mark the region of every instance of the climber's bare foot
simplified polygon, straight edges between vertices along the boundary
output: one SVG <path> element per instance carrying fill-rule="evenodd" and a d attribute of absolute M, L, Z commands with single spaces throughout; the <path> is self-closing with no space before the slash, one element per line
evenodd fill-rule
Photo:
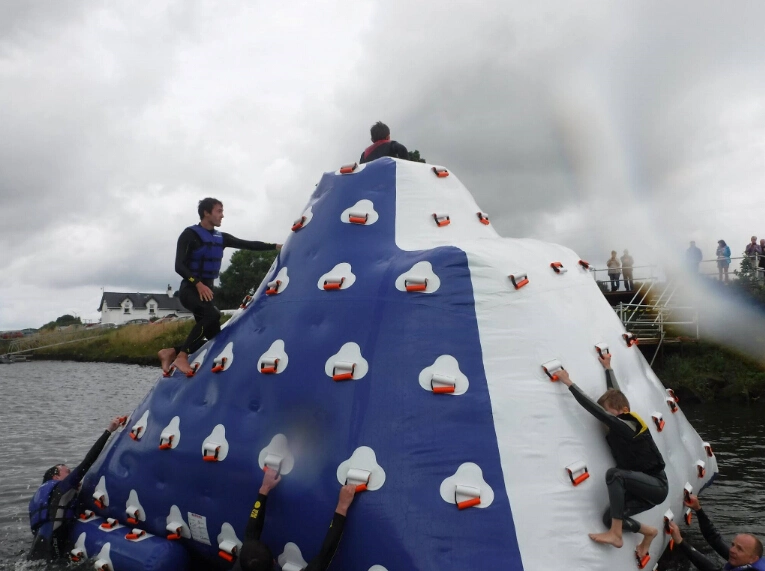
<path fill-rule="evenodd" d="M 188 355 L 184 352 L 180 352 L 176 358 L 173 364 L 177 369 L 183 373 L 191 373 L 192 371 L 188 361 Z"/>
<path fill-rule="evenodd" d="M 176 353 L 175 349 L 171 348 L 166 348 L 158 351 L 158 358 L 160 359 L 161 365 L 163 372 L 167 373 L 176 357 Z"/>
<path fill-rule="evenodd" d="M 614 532 L 609 530 L 609 531 L 603 533 L 593 534 L 589 534 L 589 537 L 594 541 L 598 543 L 605 544 L 609 544 L 617 548 L 621 548 L 623 546 L 623 542 L 622 537 Z"/>
<path fill-rule="evenodd" d="M 642 559 L 648 552 L 651 544 L 653 540 L 658 534 L 658 530 L 653 527 L 645 525 L 641 525 L 640 533 L 644 535 L 644 538 L 641 542 L 637 547 L 636 550 L 638 557 Z"/>

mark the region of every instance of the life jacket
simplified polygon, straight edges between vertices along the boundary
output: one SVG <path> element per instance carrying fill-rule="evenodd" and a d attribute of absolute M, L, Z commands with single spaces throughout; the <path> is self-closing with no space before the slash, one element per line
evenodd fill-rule
<path fill-rule="evenodd" d="M 637 422 L 638 426 L 637 432 L 631 437 L 625 437 L 612 430 L 607 434 L 606 439 L 615 459 L 617 468 L 627 470 L 643 472 L 652 475 L 657 475 L 663 472 L 665 464 L 646 424 L 637 414 L 630 412 L 617 415 L 619 419 L 629 422 Z"/>
<path fill-rule="evenodd" d="M 223 244 L 223 235 L 217 230 L 208 231 L 200 225 L 188 227 L 195 231 L 202 241 L 202 246 L 191 252 L 191 257 L 188 263 L 189 268 L 194 274 L 197 277 L 204 280 L 210 280 L 218 278 L 220 270 L 224 247 Z"/>
<path fill-rule="evenodd" d="M 396 141 L 388 139 L 383 140 L 380 140 L 367 147 L 361 156 L 360 163 L 367 163 L 382 157 L 387 157 L 387 156 L 405 159 L 409 157 L 405 147 Z"/>
<path fill-rule="evenodd" d="M 38 530 L 43 524 L 54 521 L 54 527 L 59 527 L 55 523 L 70 520 L 74 518 L 77 499 L 77 494 L 75 489 L 65 493 L 59 498 L 59 504 L 56 506 L 51 506 L 51 496 L 55 488 L 60 482 L 55 480 L 49 480 L 40 486 L 30 501 L 29 506 L 29 511 L 30 527 L 33 533 L 37 533 Z"/>
<path fill-rule="evenodd" d="M 751 570 L 758 571 L 765 571 L 765 559 L 761 558 L 756 561 L 756 562 L 742 566 L 732 567 L 730 563 L 726 563 L 723 568 L 724 571 L 747 571 Z"/>

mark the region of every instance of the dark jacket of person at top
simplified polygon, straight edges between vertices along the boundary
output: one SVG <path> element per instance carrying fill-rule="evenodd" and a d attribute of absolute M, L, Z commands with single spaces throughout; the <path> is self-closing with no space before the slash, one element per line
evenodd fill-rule
<path fill-rule="evenodd" d="M 394 140 L 390 140 L 390 127 L 379 121 L 370 128 L 372 144 L 363 152 L 359 161 L 360 164 L 367 163 L 382 157 L 391 157 L 404 159 L 408 159 L 408 152 L 405 146 Z"/>

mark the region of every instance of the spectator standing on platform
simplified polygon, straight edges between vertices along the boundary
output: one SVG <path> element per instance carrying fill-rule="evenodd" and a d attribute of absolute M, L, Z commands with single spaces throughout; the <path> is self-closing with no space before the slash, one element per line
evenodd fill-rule
<path fill-rule="evenodd" d="M 408 159 L 409 156 L 406 147 L 394 140 L 390 140 L 390 130 L 388 126 L 383 123 L 378 121 L 370 129 L 372 144 L 363 152 L 359 161 L 360 165 L 386 156 L 403 159 Z"/>
<path fill-rule="evenodd" d="M 703 258 L 701 250 L 697 247 L 695 241 L 691 241 L 689 247 L 686 251 L 686 260 L 688 267 L 689 271 L 693 273 L 698 274 L 699 269 L 699 265 Z"/>
<path fill-rule="evenodd" d="M 622 269 L 622 273 L 625 284 L 625 291 L 633 291 L 634 287 L 633 278 L 633 272 L 634 260 L 627 249 L 624 249 L 624 254 L 621 258 Z"/>
<path fill-rule="evenodd" d="M 758 275 L 759 279 L 765 279 L 765 238 L 760 240 L 760 252 L 758 270 Z"/>
<path fill-rule="evenodd" d="M 745 249 L 745 253 L 752 261 L 754 265 L 757 255 L 762 253 L 760 246 L 757 242 L 757 237 L 752 235 L 750 243 L 748 243 Z"/>
<path fill-rule="evenodd" d="M 611 258 L 607 261 L 608 275 L 610 279 L 611 292 L 616 292 L 619 288 L 619 280 L 621 272 L 621 265 L 619 260 L 617 257 L 617 252 L 612 250 L 611 254 Z"/>
<path fill-rule="evenodd" d="M 718 247 L 716 251 L 717 263 L 719 276 L 719 280 L 723 282 L 723 273 L 726 284 L 729 280 L 728 271 L 731 261 L 731 251 L 724 240 L 718 240 Z"/>

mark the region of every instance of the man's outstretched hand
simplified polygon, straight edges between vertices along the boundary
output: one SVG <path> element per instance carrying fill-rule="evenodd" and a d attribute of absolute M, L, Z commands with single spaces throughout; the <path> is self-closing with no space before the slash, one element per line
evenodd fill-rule
<path fill-rule="evenodd" d="M 281 476 L 274 470 L 270 468 L 266 467 L 264 474 L 263 480 L 260 488 L 259 493 L 267 496 L 270 491 L 278 485 L 281 480 Z"/>
<path fill-rule="evenodd" d="M 603 357 L 599 356 L 598 358 L 604 369 L 611 369 L 611 354 L 609 353 L 604 353 Z"/>
<path fill-rule="evenodd" d="M 685 501 L 684 502 L 684 506 L 685 505 L 691 508 L 692 510 L 697 511 L 701 509 L 700 503 L 698 497 L 694 494 L 689 495 L 689 500 Z"/>
<path fill-rule="evenodd" d="M 342 487 L 340 491 L 336 512 L 341 515 L 346 516 L 348 509 L 353 502 L 356 491 L 356 486 L 352 484 L 347 484 Z"/>
<path fill-rule="evenodd" d="M 116 416 L 110 422 L 106 429 L 108 432 L 112 433 L 117 430 L 122 423 L 122 421 L 124 417 Z"/>
<path fill-rule="evenodd" d="M 560 381 L 567 386 L 571 386 L 573 383 L 570 378 L 567 371 L 562 368 L 554 373 L 555 377 L 556 375 Z"/>

